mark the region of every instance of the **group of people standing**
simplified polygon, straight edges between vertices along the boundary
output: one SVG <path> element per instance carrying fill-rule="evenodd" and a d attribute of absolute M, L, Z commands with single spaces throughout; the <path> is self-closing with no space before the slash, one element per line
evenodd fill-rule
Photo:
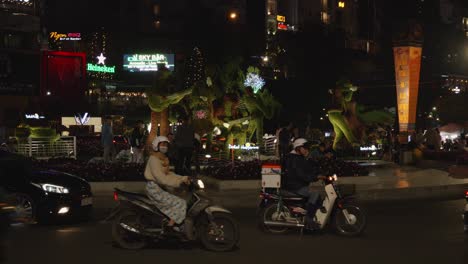
<path fill-rule="evenodd" d="M 290 152 L 294 150 L 293 143 L 296 139 L 300 138 L 299 135 L 299 130 L 295 127 L 294 127 L 293 123 L 289 123 L 289 125 L 280 129 L 277 134 L 278 142 L 278 152 L 282 165 L 284 159 Z M 314 149 L 310 149 L 309 156 L 315 160 L 323 157 L 330 158 L 336 157 L 336 153 L 333 149 L 333 145 L 331 141 L 324 140 L 323 142 L 316 142 L 318 146 Z M 309 142 L 309 146 L 312 144 Z"/>
<path fill-rule="evenodd" d="M 171 133 L 164 135 L 168 140 L 168 151 L 166 154 L 170 162 L 175 168 L 175 172 L 181 174 L 187 174 L 191 172 L 193 155 L 197 155 L 201 145 L 200 138 L 195 132 L 188 118 L 185 118 L 181 120 L 180 119 L 181 125 L 176 128 L 175 134 Z M 147 147 L 148 132 L 143 121 L 137 121 L 129 136 L 130 150 L 131 157 L 130 162 L 143 164 L 145 161 L 145 154 L 148 150 Z M 108 162 L 113 161 L 116 154 L 115 142 L 112 125 L 112 119 L 109 117 L 105 117 L 103 123 L 101 135 L 101 141 L 103 148 L 103 161 Z M 198 171 L 199 169 L 198 162 L 194 162 Z"/>

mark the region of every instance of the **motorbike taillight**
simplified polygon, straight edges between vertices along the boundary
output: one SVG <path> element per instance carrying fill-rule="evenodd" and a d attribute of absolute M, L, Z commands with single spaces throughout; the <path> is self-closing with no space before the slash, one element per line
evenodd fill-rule
<path fill-rule="evenodd" d="M 468 200 L 468 191 L 465 191 L 465 196 Z"/>
<path fill-rule="evenodd" d="M 116 192 L 115 191 L 113 195 L 114 201 L 118 201 L 118 193 Z"/>

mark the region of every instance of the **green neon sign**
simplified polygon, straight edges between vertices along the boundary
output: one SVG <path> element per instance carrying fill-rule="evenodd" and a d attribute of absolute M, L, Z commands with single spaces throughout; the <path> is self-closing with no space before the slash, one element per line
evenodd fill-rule
<path fill-rule="evenodd" d="M 88 63 L 87 66 L 87 70 L 90 71 L 96 72 L 111 73 L 115 73 L 115 66 L 110 67 L 103 65 L 99 65 Z"/>

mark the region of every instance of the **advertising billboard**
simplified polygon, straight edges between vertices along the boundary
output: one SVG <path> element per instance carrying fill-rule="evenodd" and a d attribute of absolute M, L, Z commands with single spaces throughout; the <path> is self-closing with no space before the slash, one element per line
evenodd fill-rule
<path fill-rule="evenodd" d="M 130 72 L 153 72 L 158 71 L 158 68 L 164 66 L 169 70 L 173 72 L 175 64 L 175 54 L 160 54 L 154 53 L 156 54 L 124 54 L 123 70 Z"/>

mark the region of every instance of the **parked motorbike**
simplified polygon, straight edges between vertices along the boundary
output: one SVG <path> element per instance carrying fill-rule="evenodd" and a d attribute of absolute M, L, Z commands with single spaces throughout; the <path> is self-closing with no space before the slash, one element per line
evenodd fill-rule
<path fill-rule="evenodd" d="M 204 185 L 202 180 L 192 179 L 189 188 L 190 198 L 187 204 L 187 215 L 181 233 L 167 232 L 168 228 L 173 228 L 168 226 L 169 218 L 153 205 L 152 201 L 145 195 L 137 193 L 126 192 L 115 188 L 114 199 L 120 203 L 106 220 L 113 219 L 112 226 L 112 236 L 114 241 L 121 247 L 127 249 L 140 249 L 146 247 L 149 242 L 153 242 L 170 239 L 179 239 L 185 241 L 199 241 L 207 249 L 213 251 L 228 251 L 233 249 L 238 245 L 240 237 L 240 233 L 237 221 L 233 217 L 231 212 L 221 207 L 212 205 L 210 200 L 203 193 Z"/>
<path fill-rule="evenodd" d="M 355 205 L 351 196 L 342 196 L 336 182 L 339 178 L 335 175 L 323 180 L 326 196 L 323 200 L 322 207 L 316 213 L 314 217 L 315 224 L 311 225 L 306 225 L 307 212 L 306 208 L 307 198 L 294 193 L 279 189 L 274 193 L 262 191 L 260 195 L 261 200 L 259 205 L 258 218 L 259 227 L 265 232 L 277 234 L 282 234 L 287 232 L 293 228 L 307 229 L 322 230 L 330 225 L 339 234 L 345 236 L 355 236 L 359 235 L 365 230 L 366 224 L 366 215 L 361 208 Z"/>
<path fill-rule="evenodd" d="M 464 232 L 468 234 L 468 191 L 466 191 L 465 194 L 465 198 L 467 202 L 467 204 L 465 204 L 465 208 L 464 213 L 462 216 L 462 217 L 464 220 Z"/>

